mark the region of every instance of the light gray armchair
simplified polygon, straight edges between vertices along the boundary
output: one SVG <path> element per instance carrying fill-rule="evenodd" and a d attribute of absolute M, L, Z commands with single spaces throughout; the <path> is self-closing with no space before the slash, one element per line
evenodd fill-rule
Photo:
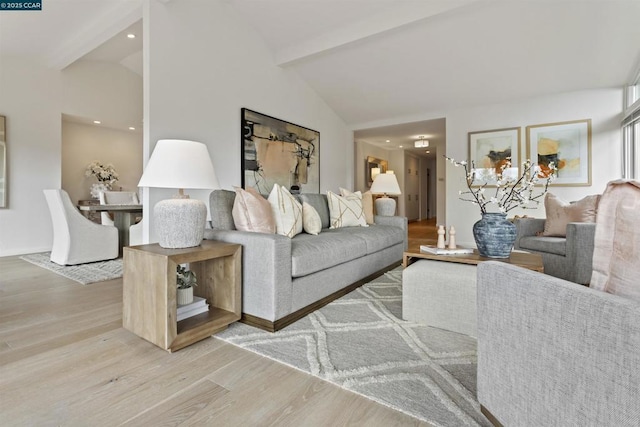
<path fill-rule="evenodd" d="M 549 237 L 536 235 L 544 230 L 545 219 L 531 218 L 521 218 L 514 221 L 517 231 L 514 249 L 542 254 L 545 275 L 546 274 L 576 283 L 585 285 L 590 282 L 592 270 L 592 262 L 594 247 L 595 223 L 568 223 L 566 230 L 566 237 Z"/>
<path fill-rule="evenodd" d="M 480 264 L 477 269 L 478 339 L 478 399 L 485 413 L 494 423 L 498 422 L 505 426 L 640 426 L 640 302 L 596 290 L 560 279 L 499 262 L 489 261 Z"/>
<path fill-rule="evenodd" d="M 107 226 L 94 223 L 83 216 L 72 203 L 67 193 L 60 189 L 43 190 L 49 207 L 53 228 L 53 245 L 50 258 L 52 262 L 62 265 L 71 265 L 118 258 L 118 230 L 113 226 Z"/>

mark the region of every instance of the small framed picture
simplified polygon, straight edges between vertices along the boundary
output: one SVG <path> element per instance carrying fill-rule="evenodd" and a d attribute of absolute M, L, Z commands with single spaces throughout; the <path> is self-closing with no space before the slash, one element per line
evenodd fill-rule
<path fill-rule="evenodd" d="M 556 168 L 556 176 L 550 185 L 557 186 L 591 186 L 591 119 L 571 121 L 536 125 L 527 126 L 527 157 L 535 164 L 534 171 L 541 177 L 547 176 L 551 171 L 549 166 L 552 162 Z"/>
<path fill-rule="evenodd" d="M 469 160 L 476 173 L 473 185 L 476 186 L 487 184 L 496 184 L 497 178 L 501 173 L 503 177 L 510 177 L 517 180 L 519 175 L 520 151 L 520 139 L 521 131 L 520 127 L 509 128 L 483 131 L 469 132 Z"/>

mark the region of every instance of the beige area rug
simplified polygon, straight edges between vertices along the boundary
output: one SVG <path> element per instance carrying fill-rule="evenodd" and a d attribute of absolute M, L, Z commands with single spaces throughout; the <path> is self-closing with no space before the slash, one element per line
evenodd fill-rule
<path fill-rule="evenodd" d="M 308 373 L 436 426 L 490 426 L 481 413 L 476 397 L 477 347 L 475 339 L 468 336 L 401 320 L 402 268 L 397 268 L 276 333 L 269 333 L 241 323 L 234 323 L 226 330 L 216 335 L 220 339 Z"/>
<path fill-rule="evenodd" d="M 50 261 L 50 252 L 25 255 L 19 258 L 38 266 L 75 281 L 84 285 L 115 279 L 122 277 L 123 265 L 122 259 L 119 259 L 89 263 L 71 266 L 62 266 Z"/>

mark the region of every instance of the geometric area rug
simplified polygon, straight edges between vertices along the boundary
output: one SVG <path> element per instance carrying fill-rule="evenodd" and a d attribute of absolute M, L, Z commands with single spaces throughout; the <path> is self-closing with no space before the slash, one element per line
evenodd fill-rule
<path fill-rule="evenodd" d="M 92 283 L 115 279 L 122 277 L 123 264 L 121 258 L 112 260 L 95 262 L 69 266 L 62 266 L 50 261 L 50 252 L 23 255 L 20 258 L 38 266 L 44 268 L 75 281 L 84 285 Z"/>
<path fill-rule="evenodd" d="M 398 267 L 275 333 L 268 332 L 237 322 L 214 337 L 264 356 L 330 382 L 380 403 L 437 426 L 490 426 L 489 422 L 481 413 L 476 397 L 477 344 L 475 339 L 465 335 L 402 320 L 402 268 Z"/>

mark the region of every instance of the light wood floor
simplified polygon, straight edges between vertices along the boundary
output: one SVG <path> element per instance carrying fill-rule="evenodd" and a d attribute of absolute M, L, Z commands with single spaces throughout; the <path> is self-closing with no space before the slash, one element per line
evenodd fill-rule
<path fill-rule="evenodd" d="M 355 425 L 378 426 L 424 426 L 428 424 L 311 376 L 213 338 L 206 339 L 171 355 L 122 328 L 122 279 L 84 286 L 14 257 L 0 258 L 0 426 L 113 426 L 122 425 L 157 426 L 166 425 L 287 426 L 332 426 Z M 411 223 L 411 237 L 435 235 L 435 223 Z"/>

